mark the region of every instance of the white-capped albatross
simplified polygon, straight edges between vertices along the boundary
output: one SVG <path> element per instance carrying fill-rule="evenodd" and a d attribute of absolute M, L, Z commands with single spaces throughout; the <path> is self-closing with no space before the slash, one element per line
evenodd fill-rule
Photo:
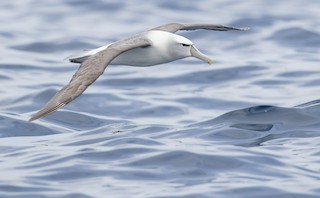
<path fill-rule="evenodd" d="M 237 30 L 243 31 L 249 29 L 213 24 L 191 24 L 171 23 L 157 27 L 145 32 L 123 39 L 102 47 L 88 51 L 76 56 L 69 57 L 69 61 L 82 64 L 73 76 L 68 84 L 55 94 L 42 109 L 32 116 L 29 121 L 32 121 L 54 112 L 63 107 L 83 93 L 104 71 L 109 64 L 119 65 L 142 66 L 151 66 L 169 62 L 188 57 L 194 57 L 211 64 L 212 62 L 211 58 L 199 51 L 190 40 L 182 36 L 175 34 L 173 34 L 179 30 L 190 30 L 203 29 L 220 31 Z"/>

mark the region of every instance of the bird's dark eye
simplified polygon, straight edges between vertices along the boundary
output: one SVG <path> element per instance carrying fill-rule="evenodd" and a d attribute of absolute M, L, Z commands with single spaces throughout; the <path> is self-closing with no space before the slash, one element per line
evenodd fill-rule
<path fill-rule="evenodd" d="M 191 45 L 187 44 L 182 44 L 182 46 L 183 46 L 187 47 Z"/>

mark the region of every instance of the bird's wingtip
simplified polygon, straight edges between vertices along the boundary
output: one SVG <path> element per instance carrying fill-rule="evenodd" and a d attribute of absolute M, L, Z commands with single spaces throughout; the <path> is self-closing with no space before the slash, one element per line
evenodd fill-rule
<path fill-rule="evenodd" d="M 35 114 L 31 116 L 31 118 L 27 121 L 31 122 L 42 117 L 47 116 L 47 115 L 52 113 L 56 111 L 66 105 L 65 103 L 60 103 L 52 107 L 49 107 L 51 108 L 46 107 L 43 109 L 39 111 Z"/>
<path fill-rule="evenodd" d="M 29 122 L 31 122 L 40 118 L 46 115 L 48 113 L 43 113 L 41 111 L 37 112 L 37 113 L 32 115 L 28 121 Z"/>
<path fill-rule="evenodd" d="M 29 122 L 31 122 L 37 119 L 38 118 L 36 118 L 32 116 L 28 121 Z"/>

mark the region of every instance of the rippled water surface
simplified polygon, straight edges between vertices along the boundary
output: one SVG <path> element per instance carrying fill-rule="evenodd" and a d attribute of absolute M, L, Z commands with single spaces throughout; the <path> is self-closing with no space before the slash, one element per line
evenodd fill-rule
<path fill-rule="evenodd" d="M 227 0 L 173 1 L 111 1 L 60 0 L 52 1 L 18 0 L 19 1 L 0 1 L 0 83 L 0 197 L 69 197 L 190 197 L 241 197 L 246 198 L 265 197 L 320 197 L 320 89 L 320 16 L 318 0 L 306 0 L 278 1 L 274 0 L 246 1 Z M 55 92 L 68 82 L 78 66 L 62 59 L 83 49 L 95 48 L 168 22 L 197 22 L 218 23 L 243 27 L 251 27 L 250 31 L 240 32 L 191 31 L 178 33 L 192 40 L 199 49 L 213 58 L 214 64 L 210 66 L 198 60 L 190 58 L 154 67 L 143 68 L 123 66 L 110 66 L 102 77 L 80 97 L 57 113 L 31 123 L 27 122 L 30 116 L 45 104 Z"/>

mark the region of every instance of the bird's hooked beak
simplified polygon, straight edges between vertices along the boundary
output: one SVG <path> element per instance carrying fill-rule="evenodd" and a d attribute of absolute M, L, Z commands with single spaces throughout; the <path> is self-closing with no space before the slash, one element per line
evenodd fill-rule
<path fill-rule="evenodd" d="M 192 56 L 208 63 L 208 64 L 212 64 L 212 59 L 208 56 L 202 53 L 193 45 L 192 45 L 190 50 L 191 54 L 191 56 Z"/>

